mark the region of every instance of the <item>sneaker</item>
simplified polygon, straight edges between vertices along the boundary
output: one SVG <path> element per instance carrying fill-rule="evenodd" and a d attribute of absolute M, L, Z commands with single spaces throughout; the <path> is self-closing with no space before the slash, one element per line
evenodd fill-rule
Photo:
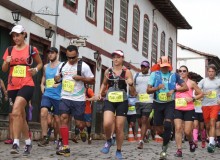
<path fill-rule="evenodd" d="M 91 136 L 88 136 L 88 144 L 90 145 L 92 143 L 92 139 Z"/>
<path fill-rule="evenodd" d="M 207 151 L 210 153 L 214 153 L 215 151 L 215 145 L 214 145 L 210 143 L 207 148 Z"/>
<path fill-rule="evenodd" d="M 44 137 L 38 144 L 39 147 L 44 147 L 48 145 L 49 143 L 49 141 L 47 137 Z"/>
<path fill-rule="evenodd" d="M 167 153 L 166 152 L 168 148 L 168 144 L 164 146 L 162 146 L 162 150 L 160 154 L 160 160 L 165 160 L 167 156 Z"/>
<path fill-rule="evenodd" d="M 116 141 L 116 137 L 112 137 L 111 140 L 112 146 L 114 146 Z"/>
<path fill-rule="evenodd" d="M 13 140 L 12 139 L 8 139 L 3 142 L 6 144 L 13 144 Z"/>
<path fill-rule="evenodd" d="M 83 142 L 86 142 L 87 138 L 86 132 L 84 130 L 80 132 L 80 137 Z"/>
<path fill-rule="evenodd" d="M 15 142 L 15 145 L 14 143 L 10 152 L 12 154 L 19 154 L 19 148 L 17 144 Z"/>
<path fill-rule="evenodd" d="M 143 149 L 143 142 L 141 141 L 140 140 L 139 145 L 137 148 L 139 149 Z"/>
<path fill-rule="evenodd" d="M 107 141 L 104 146 L 101 150 L 101 152 L 105 154 L 109 153 L 110 148 L 112 144 L 112 143 Z"/>
<path fill-rule="evenodd" d="M 196 148 L 196 144 L 193 142 L 189 142 L 190 148 L 190 152 L 195 152 Z"/>
<path fill-rule="evenodd" d="M 30 152 L 32 148 L 32 145 L 26 145 L 23 153 L 23 156 L 27 156 L 30 155 Z"/>
<path fill-rule="evenodd" d="M 60 148 L 56 153 L 58 155 L 63 155 L 65 157 L 69 157 L 70 155 L 70 148 L 68 146 L 64 146 Z"/>
<path fill-rule="evenodd" d="M 202 141 L 201 146 L 203 148 L 207 147 L 206 146 L 206 141 Z"/>
<path fill-rule="evenodd" d="M 174 156 L 177 157 L 182 157 L 182 153 L 181 149 L 178 149 Z"/>
<path fill-rule="evenodd" d="M 121 152 L 117 151 L 116 150 L 115 159 L 118 160 L 122 160 L 123 159 L 122 156 Z"/>
<path fill-rule="evenodd" d="M 62 146 L 62 139 L 59 139 L 57 142 L 56 150 L 59 150 Z"/>

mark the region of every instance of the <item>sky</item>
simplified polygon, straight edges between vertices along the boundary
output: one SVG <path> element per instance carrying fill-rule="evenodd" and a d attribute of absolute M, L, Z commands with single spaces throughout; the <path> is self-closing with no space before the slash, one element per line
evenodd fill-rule
<path fill-rule="evenodd" d="M 199 51 L 211 54 L 216 55 L 220 58 L 220 8 L 219 10 L 220 4 L 220 0 L 171 0 L 172 2 L 180 12 L 185 18 L 190 25 L 192 26 L 192 30 L 185 30 L 179 29 L 178 32 L 178 43 Z"/>

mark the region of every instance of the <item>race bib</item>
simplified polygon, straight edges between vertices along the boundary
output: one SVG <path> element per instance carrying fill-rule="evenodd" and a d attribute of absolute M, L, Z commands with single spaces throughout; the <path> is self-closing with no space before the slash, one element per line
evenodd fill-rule
<path fill-rule="evenodd" d="M 149 94 L 141 94 L 137 95 L 139 96 L 139 101 L 142 102 L 146 102 L 150 101 L 150 97 Z"/>
<path fill-rule="evenodd" d="M 159 93 L 158 96 L 160 101 L 170 101 L 171 99 L 171 97 L 167 97 L 167 93 L 163 92 L 161 93 Z"/>
<path fill-rule="evenodd" d="M 16 65 L 18 66 L 14 66 L 13 68 L 12 77 L 26 77 L 26 66 Z"/>
<path fill-rule="evenodd" d="M 198 100 L 195 100 L 194 105 L 196 107 L 202 107 L 202 101 Z"/>
<path fill-rule="evenodd" d="M 185 98 L 176 98 L 175 101 L 175 106 L 178 107 L 186 107 L 187 105 L 187 100 L 186 102 Z"/>
<path fill-rule="evenodd" d="M 73 92 L 75 83 L 74 81 L 67 80 L 63 80 L 62 83 L 62 87 L 64 91 L 69 92 Z"/>
<path fill-rule="evenodd" d="M 120 92 L 109 92 L 108 95 L 108 100 L 111 102 L 123 102 L 123 92 L 119 91 Z"/>
<path fill-rule="evenodd" d="M 54 79 L 47 79 L 46 82 L 46 87 L 48 88 L 52 88 L 55 82 Z"/>
<path fill-rule="evenodd" d="M 128 108 L 129 111 L 134 111 L 135 110 L 135 106 L 131 106 L 129 107 Z"/>
<path fill-rule="evenodd" d="M 208 98 L 213 99 L 217 97 L 217 92 L 215 91 L 211 91 L 211 93 L 205 96 Z"/>

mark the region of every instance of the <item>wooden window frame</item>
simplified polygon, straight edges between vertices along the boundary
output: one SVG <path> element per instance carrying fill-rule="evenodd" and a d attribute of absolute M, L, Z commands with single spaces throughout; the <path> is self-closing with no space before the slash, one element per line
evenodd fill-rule
<path fill-rule="evenodd" d="M 73 7 L 66 3 L 66 0 L 63 0 L 63 6 L 68 9 L 72 12 L 75 13 L 77 13 L 78 4 L 78 0 L 76 0 L 75 6 Z"/>
<path fill-rule="evenodd" d="M 138 51 L 139 42 L 139 38 L 140 26 L 140 10 L 138 6 L 139 5 L 134 5 L 133 8 L 133 17 L 132 32 L 132 47 Z M 138 26 L 138 30 L 136 28 L 137 33 L 138 31 L 137 41 L 137 46 L 134 45 L 134 40 L 133 42 L 134 35 L 133 37 L 135 28 L 134 25 L 134 15 L 135 11 L 134 13 L 135 10 L 136 8 L 139 14 L 138 20 L 139 20 Z"/>
<path fill-rule="evenodd" d="M 89 1 L 90 0 L 86 0 L 86 4 L 85 15 L 86 20 L 96 26 L 97 26 L 97 0 L 94 0 L 95 6 L 94 4 L 95 10 L 94 8 L 95 13 L 94 11 L 95 19 L 91 19 L 93 18 L 89 17 L 87 13 L 88 13 L 88 9 L 89 3 L 88 5 Z"/>
<path fill-rule="evenodd" d="M 173 58 L 173 41 L 171 37 L 169 38 L 169 42 L 168 42 L 168 58 L 169 58 L 170 62 L 172 64 L 172 58 Z M 171 45 L 172 45 L 172 46 Z M 170 46 L 171 46 L 171 47 Z"/>
<path fill-rule="evenodd" d="M 104 30 L 105 32 L 110 34 L 113 35 L 114 21 L 114 0 L 112 0 L 112 14 L 111 11 L 109 11 L 106 7 L 106 0 L 105 1 L 104 16 Z M 106 22 L 106 17 L 107 13 L 106 15 L 107 9 L 109 13 L 110 12 L 112 16 L 112 23 L 111 21 L 112 25 L 111 31 L 108 27 L 107 29 L 105 24 Z"/>
<path fill-rule="evenodd" d="M 166 35 L 164 31 L 161 33 L 160 49 L 160 57 L 163 56 L 165 56 L 165 49 Z M 162 39 L 163 37 L 164 35 L 164 39 Z M 164 46 L 163 44 L 164 42 Z M 162 47 L 163 47 L 163 48 L 162 49 Z"/>
<path fill-rule="evenodd" d="M 158 28 L 156 23 L 155 22 L 153 26 L 152 39 L 152 46 L 151 59 L 151 65 L 155 64 L 156 63 L 157 63 L 157 59 L 158 49 Z M 157 44 L 154 44 L 154 28 L 156 28 L 157 30 Z M 156 55 L 155 59 L 154 59 L 153 58 L 153 51 L 155 45 L 156 47 L 156 51 L 155 55 Z M 155 60 L 155 63 L 154 61 L 152 60 Z"/>
<path fill-rule="evenodd" d="M 145 58 L 149 58 L 148 57 L 149 52 L 148 54 L 149 51 L 149 33 L 150 29 L 149 31 L 150 27 L 150 22 L 149 18 L 147 14 L 144 15 L 143 28 L 143 37 L 142 50 L 142 54 Z M 148 32 L 147 30 L 148 34 L 147 36 L 144 36 L 145 22 L 146 19 L 148 22 Z M 145 53 L 144 47 L 145 39 L 147 39 L 147 50 Z"/>
<path fill-rule="evenodd" d="M 128 0 L 121 0 L 120 3 L 120 18 L 119 33 L 119 38 L 121 41 L 126 43 L 127 41 L 127 32 L 128 18 Z M 126 19 L 123 19 L 121 15 L 121 11 L 122 1 L 126 1 L 127 3 L 127 8 Z M 122 20 L 126 22 L 125 31 L 125 38 L 122 38 L 120 32 L 121 34 L 121 22 Z"/>

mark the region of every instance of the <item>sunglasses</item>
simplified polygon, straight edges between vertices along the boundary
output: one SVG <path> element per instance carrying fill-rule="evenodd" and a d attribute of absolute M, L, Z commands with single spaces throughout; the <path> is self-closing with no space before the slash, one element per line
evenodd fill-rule
<path fill-rule="evenodd" d="M 178 70 L 179 73 L 183 72 L 184 73 L 188 72 L 186 71 L 188 70 Z"/>
<path fill-rule="evenodd" d="M 55 52 L 48 52 L 48 56 L 50 54 L 55 54 Z"/>
<path fill-rule="evenodd" d="M 74 59 L 78 57 L 76 56 L 72 57 L 68 57 L 67 55 L 67 59 Z"/>

